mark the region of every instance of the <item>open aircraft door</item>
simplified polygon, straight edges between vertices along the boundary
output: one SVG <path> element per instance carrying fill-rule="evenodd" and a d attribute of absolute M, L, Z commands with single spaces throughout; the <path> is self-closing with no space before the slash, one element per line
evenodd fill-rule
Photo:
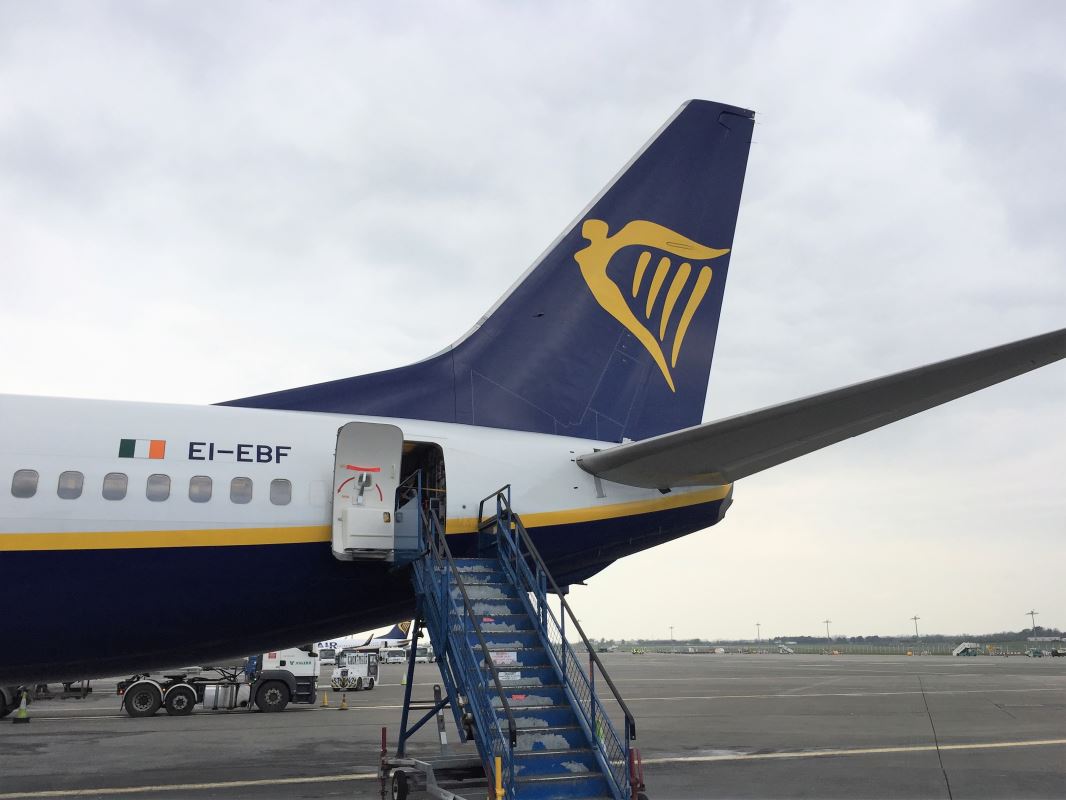
<path fill-rule="evenodd" d="M 403 442 L 402 431 L 394 425 L 352 422 L 341 427 L 338 432 L 334 469 L 332 549 L 335 557 L 341 560 L 395 560 L 395 499 L 401 465 Z"/>

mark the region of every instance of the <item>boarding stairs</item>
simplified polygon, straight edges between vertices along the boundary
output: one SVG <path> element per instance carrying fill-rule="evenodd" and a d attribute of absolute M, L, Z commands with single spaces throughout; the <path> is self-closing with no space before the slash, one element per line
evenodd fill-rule
<path fill-rule="evenodd" d="M 556 798 L 610 798 L 628 800 L 644 796 L 638 751 L 631 744 L 636 734 L 634 720 L 543 561 L 518 515 L 510 507 L 510 487 L 504 487 L 480 503 L 477 557 L 454 557 L 437 515 L 424 508 L 420 526 L 421 553 L 412 563 L 412 577 L 417 595 L 419 619 L 430 635 L 447 695 L 435 710 L 450 704 L 462 739 L 473 739 L 489 782 L 495 785 L 496 797 L 512 800 L 552 800 Z M 402 754 L 408 731 L 406 701 L 398 751 Z M 568 633 L 584 644 L 585 652 L 579 652 L 567 640 Z"/>

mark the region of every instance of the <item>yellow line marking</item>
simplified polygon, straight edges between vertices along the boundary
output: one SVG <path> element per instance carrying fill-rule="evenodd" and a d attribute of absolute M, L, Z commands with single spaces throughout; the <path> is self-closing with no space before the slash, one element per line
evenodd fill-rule
<path fill-rule="evenodd" d="M 331 783 L 375 779 L 379 777 L 377 771 L 368 773 L 353 773 L 323 776 L 249 780 L 186 784 L 170 784 L 90 789 L 49 790 L 45 791 L 5 793 L 0 795 L 0 800 L 27 800 L 34 798 L 95 797 L 101 796 L 108 797 L 116 795 L 181 791 L 202 791 L 216 789 L 228 789 L 267 786 Z"/>
<path fill-rule="evenodd" d="M 699 763 L 704 762 L 761 760 L 814 758 L 840 756 L 911 753 L 937 751 L 937 745 L 904 746 L 789 752 L 740 754 L 729 754 L 651 758 L 643 759 L 643 764 Z M 939 750 L 981 750 L 1066 745 L 1066 739 L 1048 739 L 1021 741 L 939 745 Z"/>
<path fill-rule="evenodd" d="M 138 531 L 54 532 L 0 534 L 0 551 L 81 550 L 195 547 L 326 542 L 332 537 L 329 526 L 309 526 L 219 529 L 201 529 Z"/>
<path fill-rule="evenodd" d="M 667 495 L 651 500 L 642 500 L 557 511 L 521 514 L 523 523 L 528 528 L 603 520 L 684 507 L 721 500 L 728 495 L 732 484 L 728 484 L 698 491 Z M 477 517 L 458 517 L 447 519 L 447 534 L 476 532 Z"/>

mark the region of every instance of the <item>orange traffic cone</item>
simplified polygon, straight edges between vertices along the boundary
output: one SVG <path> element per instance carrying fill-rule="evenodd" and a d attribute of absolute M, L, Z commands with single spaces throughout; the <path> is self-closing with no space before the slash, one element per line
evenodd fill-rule
<path fill-rule="evenodd" d="M 325 708 L 329 708 L 329 703 L 328 699 L 329 695 L 329 690 L 323 690 L 322 696 L 321 707 Z"/>
<path fill-rule="evenodd" d="M 30 719 L 27 708 L 27 694 L 24 690 L 21 694 L 21 699 L 19 707 L 15 714 L 13 721 L 15 723 L 29 723 Z"/>

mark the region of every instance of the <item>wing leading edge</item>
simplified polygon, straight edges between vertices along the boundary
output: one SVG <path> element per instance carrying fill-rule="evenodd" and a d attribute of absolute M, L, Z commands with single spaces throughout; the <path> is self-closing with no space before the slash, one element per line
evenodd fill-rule
<path fill-rule="evenodd" d="M 577 461 L 581 468 L 597 477 L 632 486 L 665 489 L 672 487 L 725 484 L 847 439 L 1054 362 L 1066 357 L 1066 329 L 1052 332 L 725 419 L 580 456 Z"/>

